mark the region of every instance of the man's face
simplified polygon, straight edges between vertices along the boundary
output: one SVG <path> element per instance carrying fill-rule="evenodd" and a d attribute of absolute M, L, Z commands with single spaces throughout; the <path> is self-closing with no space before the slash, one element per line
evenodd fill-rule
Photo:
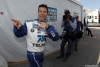
<path fill-rule="evenodd" d="M 79 17 L 76 17 L 76 21 L 78 21 Z"/>
<path fill-rule="evenodd" d="M 43 7 L 40 7 L 38 11 L 38 18 L 41 20 L 46 20 L 46 18 L 48 15 L 47 9 Z"/>
<path fill-rule="evenodd" d="M 70 13 L 66 14 L 70 17 Z"/>

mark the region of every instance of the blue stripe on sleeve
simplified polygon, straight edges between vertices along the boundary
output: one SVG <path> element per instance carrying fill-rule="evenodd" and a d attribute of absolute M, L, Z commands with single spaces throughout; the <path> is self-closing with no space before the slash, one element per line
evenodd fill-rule
<path fill-rule="evenodd" d="M 51 40 L 55 41 L 59 40 L 59 35 L 57 31 L 55 30 L 54 26 L 50 25 L 49 25 L 47 30 L 46 28 L 46 31 L 50 39 L 53 39 Z"/>
<path fill-rule="evenodd" d="M 27 30 L 26 21 L 23 26 L 22 24 L 22 27 L 19 29 L 17 29 L 14 25 L 13 31 L 15 35 L 15 36 L 19 38 L 20 37 L 24 37 L 22 36 L 27 35 Z"/>

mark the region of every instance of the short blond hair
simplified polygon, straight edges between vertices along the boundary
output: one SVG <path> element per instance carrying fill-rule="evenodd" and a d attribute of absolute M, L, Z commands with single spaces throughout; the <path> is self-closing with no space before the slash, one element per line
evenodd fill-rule
<path fill-rule="evenodd" d="M 75 18 L 76 16 L 76 18 L 80 16 L 76 15 Z"/>

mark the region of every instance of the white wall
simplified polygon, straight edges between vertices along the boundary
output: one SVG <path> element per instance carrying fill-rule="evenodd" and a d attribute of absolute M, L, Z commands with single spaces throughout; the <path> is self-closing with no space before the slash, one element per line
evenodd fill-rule
<path fill-rule="evenodd" d="M 92 22 L 93 19 L 93 22 L 99 22 L 99 16 L 98 11 L 92 11 L 89 15 L 88 13 L 89 18 L 90 16 L 94 18 L 88 19 L 89 22 Z M 97 20 L 96 18 L 97 16 Z"/>
<path fill-rule="evenodd" d="M 54 25 L 56 29 L 59 33 L 60 35 L 62 32 L 61 24 L 62 20 L 62 17 L 64 13 L 65 8 L 66 9 L 69 9 L 71 13 L 72 17 L 73 16 L 73 12 L 75 12 L 79 14 L 80 18 L 80 20 L 83 20 L 82 14 L 82 10 L 81 6 L 78 5 L 71 1 L 67 0 L 0 0 L 0 6 L 1 4 L 0 8 L 2 12 L 3 10 L 4 14 L 2 15 L 0 15 L 0 33 L 1 31 L 0 36 L 0 55 L 1 53 L 5 60 L 8 61 L 14 61 L 12 62 L 22 61 L 27 59 L 26 56 L 27 47 L 26 44 L 25 37 L 20 38 L 16 38 L 13 32 L 13 22 L 11 20 L 12 18 L 20 20 L 22 23 L 23 24 L 25 20 L 36 19 L 37 17 L 38 5 L 42 4 L 46 4 L 49 6 L 47 7 L 57 8 L 57 21 L 53 22 L 47 22 L 50 24 Z M 58 49 L 59 49 L 61 41 L 61 40 L 55 42 L 51 41 L 48 37 L 47 40 L 47 41 L 45 49 L 45 54 L 52 52 Z M 2 61 L 1 59 L 0 61 Z"/>
<path fill-rule="evenodd" d="M 98 11 L 93 11 L 93 18 L 94 22 L 99 22 L 99 15 Z M 97 20 L 96 18 L 97 16 Z"/>

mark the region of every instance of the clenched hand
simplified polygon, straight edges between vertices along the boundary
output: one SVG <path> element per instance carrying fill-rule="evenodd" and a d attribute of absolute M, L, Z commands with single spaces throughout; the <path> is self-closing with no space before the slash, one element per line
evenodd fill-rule
<path fill-rule="evenodd" d="M 43 22 L 39 22 L 40 26 L 39 24 L 39 28 L 48 28 L 48 24 L 47 24 Z"/>

